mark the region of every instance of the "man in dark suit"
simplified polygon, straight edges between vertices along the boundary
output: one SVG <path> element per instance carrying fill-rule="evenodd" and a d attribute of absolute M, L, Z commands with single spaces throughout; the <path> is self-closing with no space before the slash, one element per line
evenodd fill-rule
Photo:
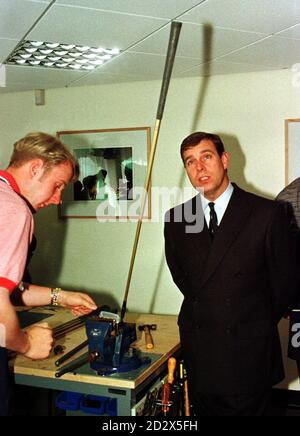
<path fill-rule="evenodd" d="M 277 327 L 279 321 L 299 295 L 299 276 L 296 253 L 296 245 L 285 210 L 281 204 L 251 194 L 230 183 L 227 172 L 228 164 L 228 155 L 220 138 L 216 135 L 198 132 L 186 137 L 181 146 L 181 154 L 187 174 L 194 188 L 200 191 L 200 195 L 168 212 L 165 225 L 166 258 L 174 281 L 184 296 L 178 322 L 183 352 L 189 376 L 189 385 L 197 416 L 229 415 L 234 416 L 261 415 L 265 413 L 272 386 L 284 378 L 280 342 Z M 185 210 L 193 211 L 195 217 L 204 212 L 204 225 L 202 231 L 193 234 L 190 230 L 191 225 Z M 201 210 L 197 205 L 200 199 Z"/>
<path fill-rule="evenodd" d="M 291 226 L 298 244 L 298 249 L 300 252 L 300 178 L 297 178 L 283 189 L 277 196 L 276 200 L 282 202 L 290 213 L 291 221 Z M 300 354 L 299 339 L 298 339 L 295 348 L 294 339 L 299 337 L 300 307 L 300 297 L 297 302 L 293 307 L 294 310 L 289 313 L 290 326 L 289 339 L 288 353 L 288 357 L 294 360 L 296 360 L 299 374 L 300 376 Z"/>

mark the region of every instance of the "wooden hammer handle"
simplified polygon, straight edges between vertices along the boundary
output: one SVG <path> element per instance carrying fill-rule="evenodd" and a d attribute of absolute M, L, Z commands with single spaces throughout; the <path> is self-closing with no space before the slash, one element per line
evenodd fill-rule
<path fill-rule="evenodd" d="M 184 402 L 185 416 L 190 416 L 190 406 L 188 390 L 188 383 L 187 378 L 184 382 Z"/>
<path fill-rule="evenodd" d="M 154 347 L 153 339 L 149 328 L 150 327 L 146 326 L 144 328 L 145 333 L 145 337 L 146 347 L 148 349 L 153 349 Z"/>
<path fill-rule="evenodd" d="M 170 357 L 168 360 L 168 383 L 171 384 L 173 383 L 174 379 L 174 373 L 176 366 L 176 359 L 174 357 Z"/>
<path fill-rule="evenodd" d="M 168 383 L 164 383 L 162 387 L 162 411 L 164 414 L 165 416 L 169 411 L 170 393 L 170 384 Z"/>

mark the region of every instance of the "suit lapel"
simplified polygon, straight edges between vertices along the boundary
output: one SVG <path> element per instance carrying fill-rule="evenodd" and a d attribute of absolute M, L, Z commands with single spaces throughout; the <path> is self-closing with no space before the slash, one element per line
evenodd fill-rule
<path fill-rule="evenodd" d="M 234 185 L 234 191 L 222 220 L 220 226 L 212 244 L 208 257 L 205 270 L 201 280 L 201 285 L 202 287 L 215 271 L 217 267 L 244 226 L 246 221 L 250 215 L 252 207 L 248 200 L 246 193 Z"/>
<path fill-rule="evenodd" d="M 203 215 L 203 227 L 202 231 L 193 234 L 185 235 L 185 238 L 189 238 L 191 246 L 194 263 L 197 267 L 195 269 L 194 273 L 196 276 L 199 283 L 205 271 L 205 267 L 207 262 L 208 254 L 210 252 L 212 244 L 207 225 L 207 224 L 205 219 Z M 192 199 L 193 209 L 194 215 L 196 212 L 196 199 L 200 201 L 200 194 Z M 201 207 L 201 213 L 203 213 L 202 206 L 200 202 Z M 185 227 L 189 223 L 185 222 Z"/>
<path fill-rule="evenodd" d="M 197 279 L 201 282 L 202 278 L 205 273 L 207 264 L 212 247 L 212 243 L 207 225 L 204 219 L 204 226 L 203 231 L 198 234 L 193 238 L 194 250 L 194 256 L 196 268 L 195 273 L 197 275 Z"/>

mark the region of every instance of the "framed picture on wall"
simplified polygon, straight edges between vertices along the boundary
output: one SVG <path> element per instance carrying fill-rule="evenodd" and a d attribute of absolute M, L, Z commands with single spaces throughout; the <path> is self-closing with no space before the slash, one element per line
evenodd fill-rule
<path fill-rule="evenodd" d="M 286 185 L 290 184 L 291 182 L 300 177 L 300 119 L 286 119 L 285 122 L 285 179 Z"/>
<path fill-rule="evenodd" d="M 71 151 L 78 160 L 80 167 L 80 176 L 78 181 L 68 186 L 62 194 L 62 203 L 59 207 L 59 214 L 61 218 L 96 218 L 100 220 L 106 220 L 138 218 L 140 211 L 141 200 L 147 169 L 151 137 L 151 127 L 138 127 L 130 128 L 56 132 L 59 138 Z M 150 218 L 150 191 L 144 217 Z"/>

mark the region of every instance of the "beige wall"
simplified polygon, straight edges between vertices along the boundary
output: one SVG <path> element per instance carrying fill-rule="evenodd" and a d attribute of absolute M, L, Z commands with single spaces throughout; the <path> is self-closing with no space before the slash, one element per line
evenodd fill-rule
<path fill-rule="evenodd" d="M 188 186 L 179 158 L 178 148 L 182 139 L 191 132 L 200 129 L 220 133 L 231 154 L 231 178 L 245 188 L 272 197 L 284 187 L 284 119 L 300 117 L 300 89 L 292 86 L 292 78 L 289 70 L 248 74 L 220 76 L 205 80 L 194 78 L 172 80 L 167 103 L 158 148 L 153 177 L 153 186 Z M 58 220 L 56 207 L 38 213 L 36 217 L 36 234 L 40 242 L 30 270 L 38 283 L 87 290 L 98 295 L 98 301 L 116 306 L 121 305 L 128 269 L 135 228 L 134 223 L 100 223 L 95 220 Z M 52 133 L 62 130 L 149 126 L 153 128 L 161 82 L 138 82 L 103 86 L 46 90 L 46 106 L 35 106 L 33 92 L 10 94 L 0 94 L 0 135 L 1 139 L 0 156 L 0 167 L 7 165 L 12 143 L 29 131 L 40 130 Z M 181 296 L 172 282 L 164 261 L 163 238 L 163 223 L 146 223 L 143 228 L 128 304 L 128 309 L 144 312 L 177 313 L 180 306 Z"/>

